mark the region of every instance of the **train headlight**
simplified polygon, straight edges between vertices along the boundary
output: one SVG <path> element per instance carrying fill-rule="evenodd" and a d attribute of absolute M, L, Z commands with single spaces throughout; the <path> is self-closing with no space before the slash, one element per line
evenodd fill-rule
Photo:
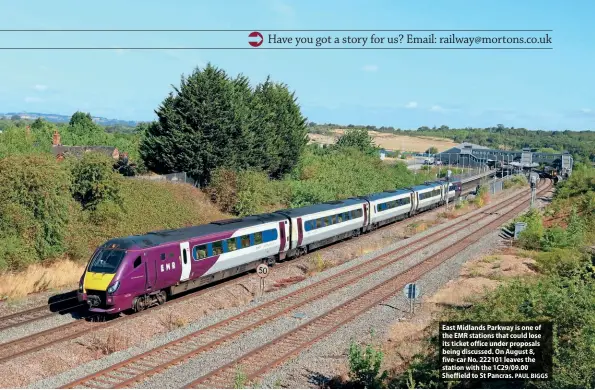
<path fill-rule="evenodd" d="M 79 293 L 83 293 L 83 282 L 81 282 L 83 281 L 79 282 L 79 287 L 78 289 Z"/>
<path fill-rule="evenodd" d="M 109 286 L 107 290 L 107 293 L 111 294 L 115 293 L 118 289 L 120 285 L 120 282 L 118 281 L 116 281 L 113 285 Z"/>

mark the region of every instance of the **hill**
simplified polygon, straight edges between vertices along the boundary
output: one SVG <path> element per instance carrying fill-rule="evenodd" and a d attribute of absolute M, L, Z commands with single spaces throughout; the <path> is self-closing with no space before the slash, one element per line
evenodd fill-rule
<path fill-rule="evenodd" d="M 28 120 L 34 120 L 38 118 L 41 118 L 53 123 L 67 123 L 70 121 L 71 115 L 66 115 L 47 113 L 26 112 L 16 112 L 0 113 L 0 119 L 11 119 L 12 117 L 17 116 L 21 119 Z M 92 117 L 93 121 L 98 124 L 108 126 L 118 125 L 131 126 L 135 126 L 140 122 L 136 121 L 128 121 L 116 119 L 110 119 L 102 117 Z"/>

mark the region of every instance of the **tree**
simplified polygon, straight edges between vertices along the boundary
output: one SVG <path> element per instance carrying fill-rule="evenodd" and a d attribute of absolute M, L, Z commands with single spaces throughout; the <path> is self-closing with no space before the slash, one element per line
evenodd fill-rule
<path fill-rule="evenodd" d="M 84 113 L 77 111 L 72 116 L 69 122 L 66 132 L 63 136 L 63 144 L 80 145 L 100 145 L 106 142 L 106 133 L 100 126 L 93 122 L 92 117 L 90 113 Z"/>
<path fill-rule="evenodd" d="M 294 93 L 290 92 L 286 84 L 272 82 L 269 76 L 266 81 L 258 85 L 255 90 L 252 108 L 253 112 L 257 113 L 257 117 L 253 123 L 255 136 L 258 146 L 256 153 L 260 155 L 260 159 L 264 162 L 261 167 L 275 177 L 279 177 L 288 172 L 293 168 L 308 142 L 306 120 L 302 115 Z"/>
<path fill-rule="evenodd" d="M 84 209 L 95 210 L 102 202 L 113 202 L 117 204 L 121 204 L 122 200 L 120 196 L 120 184 L 118 181 L 118 175 L 112 170 L 113 163 L 110 158 L 102 154 L 93 152 L 91 153 L 85 153 L 83 157 L 75 162 L 72 167 L 72 182 L 71 191 L 74 198 L 81 203 Z"/>
<path fill-rule="evenodd" d="M 210 172 L 218 167 L 228 165 L 235 152 L 240 152 L 235 148 L 234 129 L 235 119 L 232 82 L 224 71 L 209 64 L 203 69 L 196 68 L 188 78 L 182 76 L 179 89 L 174 87 L 175 94 L 171 92 L 157 110 L 158 124 L 149 125 L 140 143 L 140 153 L 148 168 L 158 173 L 168 173 L 185 171 L 204 185 L 210 181 Z"/>
<path fill-rule="evenodd" d="M 371 136 L 369 136 L 367 129 L 351 129 L 346 131 L 343 135 L 339 137 L 336 144 L 338 148 L 343 148 L 348 147 L 355 148 L 365 153 L 371 154 L 376 152 L 376 147 Z"/>
<path fill-rule="evenodd" d="M 269 78 L 252 90 L 247 77 L 239 75 L 233 80 L 222 70 L 209 64 L 203 69 L 196 68 L 190 76 L 181 80 L 180 87 L 173 90 L 156 111 L 159 121 L 139 128 L 142 134 L 139 149 L 146 166 L 158 173 L 187 172 L 203 186 L 208 185 L 213 171 L 218 168 L 228 168 L 236 170 L 252 169 L 263 170 L 273 176 L 278 177 L 292 169 L 307 142 L 306 120 L 301 114 L 294 95 L 283 84 L 273 83 Z"/>
<path fill-rule="evenodd" d="M 438 149 L 435 147 L 433 146 L 429 148 L 426 152 L 426 153 L 431 154 L 436 154 L 438 153 Z"/>

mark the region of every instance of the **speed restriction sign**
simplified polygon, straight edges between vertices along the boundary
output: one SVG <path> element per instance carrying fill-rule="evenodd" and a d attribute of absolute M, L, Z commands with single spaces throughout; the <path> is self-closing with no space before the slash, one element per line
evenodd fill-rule
<path fill-rule="evenodd" d="M 257 273 L 260 278 L 266 278 L 268 275 L 269 271 L 269 267 L 265 264 L 260 264 L 257 268 Z"/>

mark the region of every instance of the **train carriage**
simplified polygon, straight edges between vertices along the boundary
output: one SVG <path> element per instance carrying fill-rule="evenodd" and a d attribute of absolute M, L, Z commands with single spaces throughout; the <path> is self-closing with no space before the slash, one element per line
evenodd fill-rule
<path fill-rule="evenodd" d="M 360 198 L 369 201 L 370 217 L 370 227 L 374 229 L 387 224 L 406 218 L 412 214 L 413 206 L 412 197 L 414 193 L 410 190 L 394 190 L 368 195 Z"/>
<path fill-rule="evenodd" d="M 368 223 L 369 214 L 367 200 L 353 198 L 340 201 L 335 201 L 294 209 L 279 210 L 275 212 L 290 219 L 291 228 L 290 237 L 290 246 L 287 253 L 280 254 L 281 258 L 294 256 L 303 254 L 311 250 L 354 235 L 358 235 Z"/>
<path fill-rule="evenodd" d="M 414 195 L 414 205 L 416 213 L 431 209 L 437 207 L 445 201 L 445 189 L 446 183 L 438 182 L 428 183 L 423 185 L 419 185 L 412 188 Z"/>
<path fill-rule="evenodd" d="M 215 222 L 204 225 L 172 230 L 151 232 L 141 236 L 133 236 L 110 240 L 96 251 L 81 279 L 79 287 L 79 300 L 86 300 L 94 312 L 118 312 L 132 308 L 139 311 L 154 303 L 163 303 L 168 295 L 172 295 L 250 270 L 260 264 L 264 259 L 272 263 L 279 252 L 288 246 L 288 219 L 276 213 Z"/>

